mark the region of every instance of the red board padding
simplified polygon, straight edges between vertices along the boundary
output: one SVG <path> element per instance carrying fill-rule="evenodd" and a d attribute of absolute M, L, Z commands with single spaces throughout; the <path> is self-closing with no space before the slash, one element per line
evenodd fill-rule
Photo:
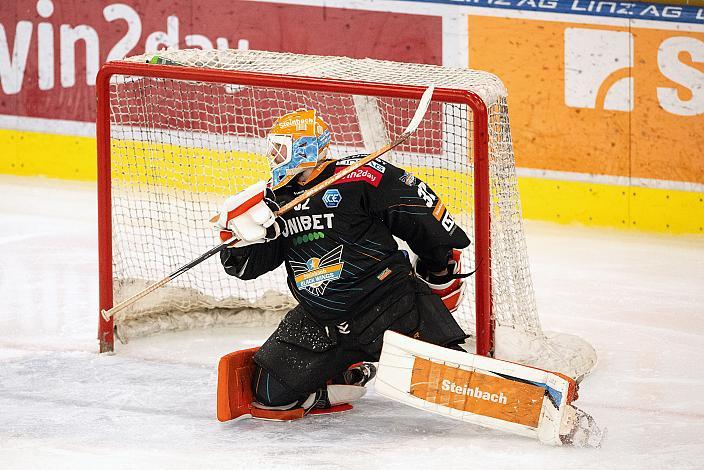
<path fill-rule="evenodd" d="M 244 415 L 250 415 L 253 398 L 251 383 L 254 369 L 253 355 L 259 349 L 257 347 L 233 352 L 224 356 L 220 360 L 218 367 L 217 406 L 217 417 L 219 421 L 228 421 Z"/>

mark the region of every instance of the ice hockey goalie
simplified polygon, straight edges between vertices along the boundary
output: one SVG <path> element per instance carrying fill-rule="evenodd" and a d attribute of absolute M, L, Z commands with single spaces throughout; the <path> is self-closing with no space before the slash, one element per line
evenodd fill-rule
<path fill-rule="evenodd" d="M 354 364 L 379 361 L 384 331 L 391 330 L 448 348 L 457 348 L 467 337 L 449 312 L 460 302 L 464 280 L 459 275 L 459 252 L 471 243 L 432 189 L 413 175 L 379 159 L 362 166 L 317 195 L 309 198 L 279 218 L 275 214 L 278 207 L 359 159 L 355 157 L 337 160 L 327 159 L 331 131 L 315 110 L 300 110 L 280 117 L 268 134 L 268 155 L 273 175 L 268 184 L 261 182 L 226 200 L 217 222 L 223 242 L 235 235 L 239 241 L 221 253 L 221 262 L 227 273 L 247 281 L 285 264 L 288 286 L 299 305 L 289 312 L 269 339 L 242 364 L 252 370 L 243 374 L 240 366 L 221 365 L 232 374 L 239 367 L 238 379 L 251 388 L 254 414 L 286 419 L 356 399 L 374 371 L 370 366 L 349 368 Z M 400 250 L 393 236 L 403 239 L 418 257 L 417 270 L 411 264 L 408 253 Z M 233 418 L 239 411 L 229 404 L 221 419 Z M 239 364 L 243 356 L 230 356 L 231 364 Z M 236 399 L 247 402 L 248 395 Z"/>
<path fill-rule="evenodd" d="M 500 401 L 508 421 L 484 416 L 474 408 L 462 409 L 464 420 L 537 437 L 552 444 L 571 443 L 577 435 L 579 417 L 570 403 L 575 397 L 575 382 L 557 374 L 468 354 L 460 346 L 467 337 L 451 314 L 461 300 L 464 286 L 460 254 L 471 242 L 432 189 L 417 177 L 380 159 L 372 160 L 279 217 L 276 209 L 359 159 L 355 156 L 340 160 L 327 159 L 331 130 L 314 110 L 302 110 L 282 116 L 268 134 L 271 181 L 259 183 L 226 200 L 216 223 L 223 241 L 238 240 L 220 255 L 226 273 L 248 281 L 285 264 L 288 287 L 299 304 L 286 315 L 279 326 L 260 348 L 234 352 L 222 358 L 219 366 L 218 419 L 227 420 L 247 416 L 279 420 L 301 419 L 305 414 L 347 410 L 350 403 L 364 394 L 364 386 L 375 374 L 376 368 L 369 363 L 380 361 L 378 391 L 387 396 L 428 410 L 420 397 L 429 388 L 427 377 L 419 381 L 415 373 L 429 369 L 435 357 L 466 366 L 449 372 L 452 377 L 471 376 L 464 384 L 438 382 L 430 395 L 451 397 L 454 401 L 483 403 L 482 389 L 504 380 L 503 390 L 530 389 L 532 400 L 519 400 L 509 405 L 507 396 L 489 392 L 488 402 Z M 413 267 L 407 252 L 399 249 L 394 236 L 404 240 L 418 259 Z M 587 427 L 587 437 L 584 442 L 600 442 L 600 430 Z M 405 354 L 409 359 L 399 366 L 389 364 Z M 447 403 L 433 403 L 436 412 Z M 444 414 L 458 417 L 457 408 Z M 423 354 L 425 362 L 414 362 Z M 525 430 L 532 422 L 534 431 Z M 390 356 L 387 349 L 396 347 Z"/>

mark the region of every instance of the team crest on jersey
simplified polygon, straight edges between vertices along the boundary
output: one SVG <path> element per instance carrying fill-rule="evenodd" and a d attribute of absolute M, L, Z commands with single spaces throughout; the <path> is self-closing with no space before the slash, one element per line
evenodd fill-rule
<path fill-rule="evenodd" d="M 289 261 L 291 267 L 295 275 L 294 279 L 297 287 L 300 291 L 306 289 L 312 294 L 318 296 L 323 295 L 326 288 L 329 283 L 340 278 L 341 276 L 344 264 L 341 260 L 343 246 L 340 245 L 320 258 L 311 258 L 305 262 Z"/>

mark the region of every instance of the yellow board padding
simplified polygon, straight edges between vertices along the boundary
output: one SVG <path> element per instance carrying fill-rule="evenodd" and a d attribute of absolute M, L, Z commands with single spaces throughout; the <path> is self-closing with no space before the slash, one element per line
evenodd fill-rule
<path fill-rule="evenodd" d="M 268 162 L 263 155 L 253 153 L 229 151 L 127 140 L 112 140 L 112 180 L 138 186 L 142 185 L 195 192 L 228 195 L 241 190 L 259 181 L 268 179 L 269 171 Z M 407 167 L 408 171 L 428 184 L 441 198 L 452 213 L 471 213 L 473 208 L 472 179 L 470 174 L 444 169 L 421 167 Z M 465 188 L 456 192 L 457 187 Z"/>
<path fill-rule="evenodd" d="M 120 181 L 127 184 L 141 185 L 194 192 L 218 194 L 226 196 L 242 190 L 255 183 L 269 178 L 268 162 L 264 156 L 253 153 L 230 151 L 221 151 L 209 148 L 180 146 L 167 144 L 160 144 L 141 141 L 112 140 L 112 162 L 111 169 L 113 181 Z"/>
<path fill-rule="evenodd" d="M 524 218 L 566 223 L 626 228 L 665 233 L 704 234 L 704 193 L 533 178 L 521 176 L 519 183 Z M 149 147 L 139 143 L 139 151 L 144 156 L 143 161 L 112 171 L 122 173 L 115 176 L 124 180 L 135 178 L 145 183 L 155 176 L 147 176 L 147 168 L 151 166 L 170 176 L 165 184 L 182 189 L 199 190 L 208 187 L 221 189 L 223 195 L 228 195 L 233 187 L 242 188 L 268 177 L 267 160 L 252 154 L 248 155 L 255 163 L 247 167 L 232 165 L 232 161 L 242 157 L 242 153 L 207 151 L 191 149 L 186 151 L 172 146 Z M 94 138 L 57 135 L 0 129 L 0 173 L 24 176 L 43 176 L 62 179 L 92 181 L 96 179 L 96 144 Z M 453 183 L 468 188 L 471 184 L 471 178 L 448 170 L 436 170 L 431 176 L 426 167 L 408 168 L 414 175 L 428 183 L 441 197 L 452 213 L 471 212 L 473 201 L 471 193 L 462 191 L 463 197 L 453 200 L 446 195 L 454 193 Z M 187 177 L 189 167 L 198 163 L 198 159 L 207 159 L 212 169 L 205 175 Z M 165 151 L 177 156 L 174 162 L 166 164 L 158 155 Z M 129 144 L 114 142 L 114 146 Z"/>
<path fill-rule="evenodd" d="M 471 174 L 445 169 L 432 169 L 428 167 L 404 167 L 407 171 L 431 187 L 447 208 L 451 214 L 469 214 L 473 212 L 473 206 L 474 202 L 473 193 L 473 178 Z M 457 188 L 461 188 L 458 192 Z"/>
<path fill-rule="evenodd" d="M 0 173 L 24 176 L 34 176 L 41 175 L 55 178 L 85 181 L 96 181 L 96 142 L 95 138 L 38 133 L 0 129 Z"/>
<path fill-rule="evenodd" d="M 564 224 L 579 223 L 586 225 L 636 229 L 644 231 L 679 234 L 704 234 L 704 193 L 691 192 L 674 190 L 611 185 L 582 182 L 550 180 L 522 176 L 519 180 L 519 188 L 521 195 L 523 214 L 526 219 L 550 221 Z"/>
<path fill-rule="evenodd" d="M 231 151 L 224 151 L 208 148 L 183 146 L 128 140 L 112 140 L 112 179 L 137 187 L 159 187 L 164 189 L 227 195 L 242 190 L 258 181 L 267 180 L 270 174 L 267 159 L 262 155 L 254 153 Z M 421 167 L 407 167 L 408 171 L 428 184 L 441 198 L 452 213 L 470 213 L 473 207 L 472 178 L 470 174 L 444 169 Z M 456 192 L 457 187 L 465 188 Z"/>

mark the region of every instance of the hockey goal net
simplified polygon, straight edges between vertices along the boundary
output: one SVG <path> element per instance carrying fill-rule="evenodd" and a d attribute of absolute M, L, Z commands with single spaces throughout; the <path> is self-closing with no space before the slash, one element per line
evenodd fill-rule
<path fill-rule="evenodd" d="M 225 197 L 269 176 L 265 156 L 266 134 L 276 117 L 300 108 L 315 109 L 332 129 L 331 157 L 338 158 L 374 151 L 401 133 L 411 118 L 426 86 L 436 86 L 431 105 L 417 132 L 385 158 L 423 180 L 435 190 L 474 243 L 464 254 L 464 266 L 476 270 L 456 316 L 461 326 L 476 339 L 477 352 L 579 376 L 589 373 L 597 359 L 592 346 L 573 335 L 543 333 L 537 312 L 526 251 L 505 91 L 502 82 L 490 73 L 426 65 L 253 51 L 178 50 L 107 63 L 100 71 L 97 83 L 98 102 L 100 306 L 104 310 L 171 272 L 220 242 L 208 221 Z M 109 320 L 100 319 L 99 336 L 101 351 L 113 351 L 114 333 L 122 339 L 156 332 L 221 324 L 274 324 L 295 303 L 287 290 L 283 267 L 254 281 L 243 282 L 225 274 L 215 256 Z M 316 234 L 301 233 L 299 242 Z"/>

